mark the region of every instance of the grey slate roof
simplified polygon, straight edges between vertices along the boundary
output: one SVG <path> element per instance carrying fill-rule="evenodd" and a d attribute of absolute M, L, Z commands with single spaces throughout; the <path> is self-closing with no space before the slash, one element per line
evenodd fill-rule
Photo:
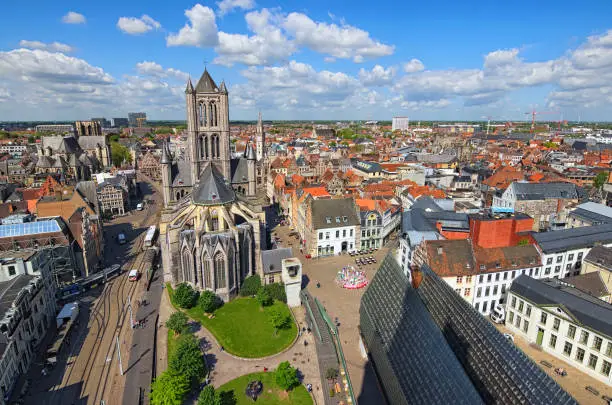
<path fill-rule="evenodd" d="M 344 199 L 320 199 L 312 201 L 312 219 L 313 229 L 318 230 L 318 229 L 335 228 L 352 226 L 356 226 L 360 224 L 360 220 L 356 210 L 355 203 L 351 197 Z"/>
<path fill-rule="evenodd" d="M 204 168 L 197 183 L 194 187 L 192 193 L 192 199 L 195 204 L 206 205 L 219 205 L 235 201 L 235 194 L 229 185 L 228 186 L 220 172 L 209 161 Z"/>
<path fill-rule="evenodd" d="M 180 160 L 172 165 L 173 176 L 172 187 L 188 186 L 192 186 L 193 182 L 191 174 L 191 170 L 190 161 Z"/>
<path fill-rule="evenodd" d="M 423 278 L 418 289 L 413 288 L 392 255 L 387 255 L 363 297 L 360 309 L 360 325 L 362 334 L 390 403 L 395 404 L 492 403 L 499 404 L 576 404 L 575 400 L 564 391 L 534 363 L 504 337 L 468 303 L 430 269 L 424 265 L 422 269 Z"/>
<path fill-rule="evenodd" d="M 562 252 L 568 250 L 589 247 L 593 247 L 597 241 L 603 244 L 612 243 L 612 223 L 606 224 L 566 229 L 549 232 L 533 232 L 532 235 L 535 240 L 544 253 L 549 253 Z"/>
<path fill-rule="evenodd" d="M 594 246 L 587 255 L 584 259 L 584 261 L 592 263 L 601 268 L 604 268 L 611 272 L 612 272 L 612 247 L 598 246 Z"/>
<path fill-rule="evenodd" d="M 574 211 L 570 212 L 569 217 L 575 217 L 582 220 L 587 221 L 595 225 L 599 224 L 612 223 L 612 218 L 601 214 L 578 207 Z"/>
<path fill-rule="evenodd" d="M 0 282 L 0 319 L 3 318 L 6 313 L 11 307 L 13 302 L 17 297 L 19 293 L 31 280 L 35 278 L 34 276 L 23 274 L 18 275 L 18 276 L 11 280 L 3 282 Z"/>
<path fill-rule="evenodd" d="M 278 273 L 282 271 L 282 260 L 294 257 L 292 252 L 292 248 L 278 248 L 280 249 L 265 250 L 261 252 L 262 258 L 263 268 L 264 274 L 271 274 Z"/>
<path fill-rule="evenodd" d="M 248 162 L 245 157 L 241 157 L 238 161 L 232 179 L 232 184 L 244 183 L 248 183 Z"/>
<path fill-rule="evenodd" d="M 521 296 L 539 306 L 559 305 L 582 325 L 583 325 L 605 335 L 609 338 L 612 338 L 612 305 L 582 292 L 575 288 L 565 286 L 560 280 L 554 279 L 540 280 L 534 279 L 525 275 L 522 275 L 513 281 L 510 290 L 513 294 Z"/>
<path fill-rule="evenodd" d="M 218 87 L 208 72 L 206 68 L 205 69 L 195 88 L 196 92 L 203 92 L 205 93 L 218 92 Z"/>
<path fill-rule="evenodd" d="M 78 144 L 82 149 L 87 150 L 93 150 L 99 147 L 97 146 L 106 147 L 106 136 L 82 136 L 78 138 Z"/>
<path fill-rule="evenodd" d="M 571 183 L 529 183 L 513 182 L 512 185 L 517 200 L 537 200 L 554 198 L 555 199 L 578 199 L 579 197 L 578 191 L 576 185 Z"/>

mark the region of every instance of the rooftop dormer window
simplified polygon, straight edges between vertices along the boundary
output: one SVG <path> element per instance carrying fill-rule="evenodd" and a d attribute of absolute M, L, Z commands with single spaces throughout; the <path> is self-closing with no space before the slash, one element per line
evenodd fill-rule
<path fill-rule="evenodd" d="M 327 216 L 325 219 L 327 224 L 331 224 L 331 217 Z"/>
<path fill-rule="evenodd" d="M 340 217 L 338 216 L 335 218 L 336 222 L 336 223 L 340 223 Z"/>

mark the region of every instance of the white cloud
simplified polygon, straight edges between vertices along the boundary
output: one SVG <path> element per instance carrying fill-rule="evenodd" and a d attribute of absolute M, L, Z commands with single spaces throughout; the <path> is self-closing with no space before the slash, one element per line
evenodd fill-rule
<path fill-rule="evenodd" d="M 117 23 L 117 27 L 123 32 L 128 34 L 135 35 L 142 34 L 150 31 L 155 29 L 156 30 L 161 28 L 161 24 L 149 16 L 145 14 L 141 18 L 131 17 L 120 17 Z"/>
<path fill-rule="evenodd" d="M 46 50 L 54 52 L 69 53 L 75 50 L 71 46 L 59 42 L 45 43 L 38 41 L 21 40 L 18 45 L 24 48 Z"/>
<path fill-rule="evenodd" d="M 315 51 L 332 56 L 336 58 L 353 59 L 357 64 L 368 58 L 373 58 L 390 55 L 394 52 L 394 47 L 372 39 L 367 31 L 346 24 L 340 25 L 314 21 L 304 14 L 294 12 L 289 14 L 283 24 L 284 28 L 295 37 L 296 43 L 307 47 Z"/>
<path fill-rule="evenodd" d="M 223 32 L 219 32 L 219 44 L 215 49 L 218 55 L 214 60 L 215 63 L 227 66 L 231 66 L 236 63 L 241 63 L 250 66 L 263 65 L 267 66 L 280 61 L 286 61 L 296 50 L 294 43 L 286 38 L 279 27 L 271 22 L 278 17 L 272 15 L 268 9 L 250 12 L 245 17 L 248 28 L 256 34 L 252 36 L 240 34 L 231 34 Z"/>
<path fill-rule="evenodd" d="M 62 17 L 62 22 L 68 24 L 83 24 L 87 21 L 84 15 L 76 12 L 71 11 Z"/>
<path fill-rule="evenodd" d="M 380 65 L 375 65 L 371 72 L 361 68 L 358 75 L 361 82 L 366 86 L 383 86 L 391 84 L 396 74 L 397 69 L 394 67 L 390 67 L 386 69 Z"/>
<path fill-rule="evenodd" d="M 403 68 L 406 73 L 411 73 L 418 72 L 424 70 L 424 65 L 420 60 L 416 59 L 413 59 L 403 65 Z"/>
<path fill-rule="evenodd" d="M 208 7 L 203 6 L 197 3 L 193 8 L 186 10 L 185 14 L 189 21 L 177 34 L 170 34 L 167 38 L 167 46 L 185 46 L 208 47 L 217 45 L 219 40 L 214 11 Z"/>
<path fill-rule="evenodd" d="M 255 0 L 223 0 L 218 2 L 217 3 L 219 16 L 222 16 L 237 8 L 244 10 L 249 10 L 255 7 Z"/>
<path fill-rule="evenodd" d="M 141 75 L 146 76 L 153 76 L 159 78 L 175 78 L 184 81 L 188 79 L 189 75 L 186 73 L 176 69 L 172 68 L 165 69 L 159 64 L 155 62 L 146 61 L 137 63 L 136 68 L 137 72 Z"/>

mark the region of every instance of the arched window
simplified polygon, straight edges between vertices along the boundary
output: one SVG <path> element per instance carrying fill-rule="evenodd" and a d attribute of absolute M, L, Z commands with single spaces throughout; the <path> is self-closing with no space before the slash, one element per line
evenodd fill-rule
<path fill-rule="evenodd" d="M 193 270 L 193 282 L 196 286 L 197 285 L 200 283 L 200 280 L 198 272 L 199 271 L 198 264 L 195 255 L 195 253 L 192 258 L 192 262 L 194 265 L 192 266 Z"/>
<path fill-rule="evenodd" d="M 207 160 L 209 157 L 209 147 L 208 136 L 206 135 L 204 135 L 203 140 L 203 155 Z"/>
<path fill-rule="evenodd" d="M 228 258 L 228 265 L 229 283 L 228 288 L 230 289 L 234 287 L 234 259 L 234 255 L 232 250 L 230 250 Z"/>
<path fill-rule="evenodd" d="M 211 231 L 218 231 L 219 229 L 219 219 L 218 214 L 216 210 L 213 210 L 211 213 Z"/>
<path fill-rule="evenodd" d="M 211 103 L 208 105 L 209 109 L 209 126 L 214 126 L 213 106 L 213 103 Z"/>
<path fill-rule="evenodd" d="M 213 105 L 213 120 L 214 124 L 212 125 L 217 126 L 218 124 L 218 118 L 217 107 L 216 103 L 214 104 Z"/>
<path fill-rule="evenodd" d="M 188 282 L 186 281 L 191 281 L 192 268 L 191 263 L 191 256 L 190 252 L 186 249 L 183 250 L 182 259 L 182 270 L 183 281 Z"/>
<path fill-rule="evenodd" d="M 220 158 L 220 137 L 217 135 L 215 135 L 215 145 L 214 145 L 216 150 L 215 153 L 217 158 Z"/>
<path fill-rule="evenodd" d="M 206 119 L 207 111 L 206 105 L 202 102 L 200 102 L 199 105 L 199 110 L 198 114 L 199 118 L 199 125 L 202 126 L 206 126 Z"/>
<path fill-rule="evenodd" d="M 223 257 L 221 253 L 218 253 L 215 257 L 214 265 L 215 267 L 215 284 L 217 289 L 221 288 L 225 288 L 227 287 L 225 267 L 225 262 Z"/>
<path fill-rule="evenodd" d="M 214 289 L 214 286 L 212 284 L 212 279 L 211 266 L 209 257 L 205 256 L 204 256 L 202 260 L 203 274 L 204 288 Z"/>
<path fill-rule="evenodd" d="M 180 198 L 180 193 L 178 190 L 176 193 L 176 200 L 178 201 Z"/>

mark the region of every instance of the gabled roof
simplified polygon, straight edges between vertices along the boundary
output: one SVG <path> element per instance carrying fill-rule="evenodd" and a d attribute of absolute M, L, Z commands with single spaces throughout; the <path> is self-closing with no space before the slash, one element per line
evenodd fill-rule
<path fill-rule="evenodd" d="M 598 242 L 605 244 L 612 243 L 612 223 L 606 224 L 558 230 L 549 232 L 533 232 L 532 235 L 538 245 L 544 253 L 550 253 L 563 252 L 567 250 L 589 247 L 593 247 Z"/>
<path fill-rule="evenodd" d="M 357 213 L 353 198 L 346 198 L 344 199 L 320 199 L 312 200 L 312 227 L 314 230 L 330 228 L 336 228 L 352 226 L 356 226 L 360 224 L 360 219 Z"/>
<path fill-rule="evenodd" d="M 229 185 L 226 184 L 224 179 L 220 172 L 214 167 L 212 163 L 208 162 L 204 168 L 197 183 L 194 187 L 192 194 L 192 199 L 195 204 L 206 205 L 220 205 L 235 201 L 235 194 Z"/>
<path fill-rule="evenodd" d="M 215 93 L 219 91 L 218 87 L 208 72 L 206 68 L 202 75 L 197 84 L 195 89 L 197 93 Z"/>
<path fill-rule="evenodd" d="M 579 197 L 576 185 L 571 183 L 529 183 L 513 182 L 511 185 L 516 196 L 516 200 L 530 200 L 553 199 L 578 199 Z"/>

